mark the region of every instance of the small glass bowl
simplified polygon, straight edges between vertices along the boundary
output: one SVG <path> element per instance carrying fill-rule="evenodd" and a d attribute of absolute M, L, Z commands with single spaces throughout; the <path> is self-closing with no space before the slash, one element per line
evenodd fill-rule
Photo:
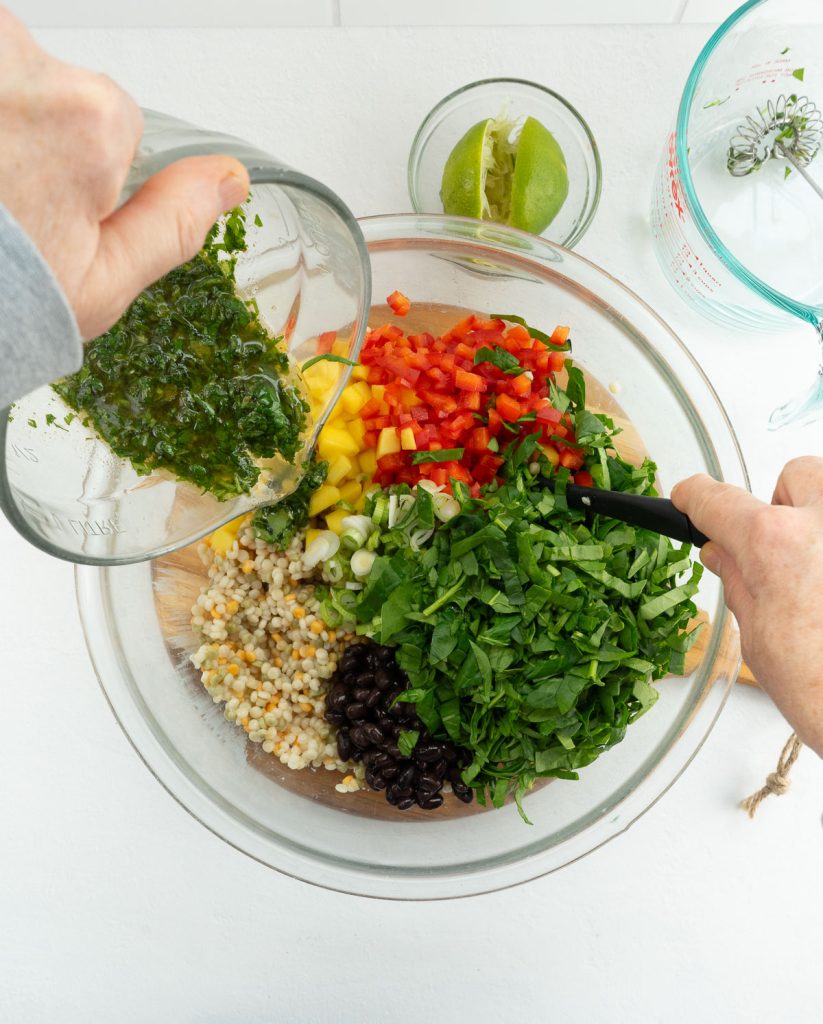
<path fill-rule="evenodd" d="M 468 129 L 484 118 L 495 117 L 504 112 L 514 121 L 533 116 L 554 135 L 564 154 L 569 174 L 569 191 L 563 206 L 541 236 L 568 248 L 573 248 L 589 227 L 599 203 L 602 181 L 601 163 L 595 139 L 587 123 L 568 101 L 548 88 L 525 80 L 505 78 L 481 80 L 464 86 L 445 97 L 427 115 L 417 132 L 411 148 L 408 164 L 408 187 L 413 208 L 418 213 L 443 213 L 440 191 L 443 169 L 451 150 Z"/>

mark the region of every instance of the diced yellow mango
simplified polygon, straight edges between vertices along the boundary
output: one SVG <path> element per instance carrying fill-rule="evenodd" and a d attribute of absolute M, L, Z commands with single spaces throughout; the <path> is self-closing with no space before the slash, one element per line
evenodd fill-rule
<path fill-rule="evenodd" d="M 382 402 L 384 398 L 385 390 L 385 385 L 371 385 L 371 397 L 380 402 Z"/>
<path fill-rule="evenodd" d="M 358 445 L 358 449 L 362 449 L 364 445 L 366 426 L 362 420 L 356 419 L 346 422 L 346 429 Z"/>
<path fill-rule="evenodd" d="M 409 388 L 404 388 L 400 394 L 400 400 L 404 407 L 411 408 L 421 404 L 421 401 L 413 390 Z"/>
<path fill-rule="evenodd" d="M 308 548 L 312 543 L 323 531 L 319 529 L 307 529 L 305 539 L 306 548 Z"/>
<path fill-rule="evenodd" d="M 208 539 L 208 543 L 216 553 L 224 558 L 231 547 L 241 527 L 247 519 L 247 516 L 240 516 L 219 528 L 211 534 Z"/>
<path fill-rule="evenodd" d="M 340 455 L 330 463 L 325 482 L 333 486 L 337 486 L 343 479 L 351 475 L 354 468 L 354 464 L 351 458 L 345 455 Z"/>
<path fill-rule="evenodd" d="M 417 446 L 413 430 L 410 426 L 401 429 L 400 434 L 400 438 L 401 448 L 404 450 L 416 450 Z"/>
<path fill-rule="evenodd" d="M 342 520 L 351 514 L 351 513 L 344 509 L 337 509 L 332 512 L 326 514 L 325 519 L 328 529 L 339 535 L 343 532 Z"/>
<path fill-rule="evenodd" d="M 374 449 L 369 449 L 360 453 L 358 459 L 360 471 L 371 478 L 377 470 L 377 457 Z"/>
<path fill-rule="evenodd" d="M 342 365 L 323 360 L 307 368 L 303 374 L 303 379 L 312 396 L 322 400 L 326 398 L 337 382 Z"/>
<path fill-rule="evenodd" d="M 379 459 L 389 454 L 395 453 L 401 450 L 400 440 L 395 427 L 386 427 L 381 429 L 378 439 L 378 443 L 376 453 L 376 457 Z"/>
<path fill-rule="evenodd" d="M 342 393 L 338 405 L 342 405 L 343 410 L 349 416 L 355 416 L 359 411 L 371 398 L 371 390 L 368 385 L 364 381 L 359 381 L 347 386 Z"/>
<path fill-rule="evenodd" d="M 366 499 L 366 494 L 362 493 L 360 497 L 354 505 L 355 511 L 358 513 L 363 513 L 365 505 Z"/>
<path fill-rule="evenodd" d="M 350 457 L 359 454 L 359 445 L 349 432 L 342 427 L 335 425 L 326 425 L 321 432 L 318 439 L 318 451 L 322 459 L 330 461 L 342 455 Z"/>
<path fill-rule="evenodd" d="M 360 381 L 366 381 L 369 374 L 369 368 L 362 365 L 357 365 L 352 370 L 351 376 L 353 380 Z"/>
<path fill-rule="evenodd" d="M 331 353 L 337 355 L 347 357 L 349 353 L 349 341 L 344 338 L 336 338 L 332 345 Z"/>
<path fill-rule="evenodd" d="M 209 544 L 214 552 L 221 557 L 225 558 L 236 537 L 236 533 L 231 531 L 228 526 L 224 526 L 215 531 L 209 538 Z"/>
<path fill-rule="evenodd" d="M 339 488 L 340 492 L 340 500 L 351 505 L 355 505 L 362 493 L 361 485 L 356 481 L 352 480 L 344 484 Z"/>
<path fill-rule="evenodd" d="M 551 464 L 555 467 L 560 463 L 560 456 L 555 448 L 547 445 L 543 447 L 543 452 L 546 456 Z"/>
<path fill-rule="evenodd" d="M 337 503 L 340 499 L 340 492 L 338 488 L 327 484 L 324 484 L 315 491 L 312 496 L 309 503 L 309 512 L 310 516 L 315 516 L 322 512 L 327 508 Z"/>

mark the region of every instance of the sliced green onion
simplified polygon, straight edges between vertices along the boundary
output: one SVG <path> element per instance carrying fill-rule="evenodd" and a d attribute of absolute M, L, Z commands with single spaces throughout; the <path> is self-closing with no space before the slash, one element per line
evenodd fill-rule
<path fill-rule="evenodd" d="M 375 552 L 364 549 L 360 549 L 352 555 L 350 563 L 353 574 L 358 577 L 364 577 L 368 575 L 377 557 Z"/>

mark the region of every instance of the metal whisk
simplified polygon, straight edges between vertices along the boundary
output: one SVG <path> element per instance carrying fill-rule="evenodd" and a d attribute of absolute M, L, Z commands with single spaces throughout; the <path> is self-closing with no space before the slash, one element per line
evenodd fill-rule
<path fill-rule="evenodd" d="M 733 176 L 744 176 L 756 171 L 770 158 L 785 158 L 823 200 L 823 190 L 805 170 L 817 154 L 823 142 L 823 116 L 814 103 L 806 96 L 799 97 L 780 95 L 776 102 L 770 101 L 753 116 L 747 117 L 745 122 L 737 126 L 735 134 L 730 141 L 727 162 L 728 169 Z"/>

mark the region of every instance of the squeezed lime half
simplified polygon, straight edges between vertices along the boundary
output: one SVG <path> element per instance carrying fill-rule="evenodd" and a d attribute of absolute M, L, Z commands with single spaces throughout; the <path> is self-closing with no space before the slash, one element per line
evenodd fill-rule
<path fill-rule="evenodd" d="M 469 129 L 451 151 L 444 168 L 440 195 L 445 213 L 504 223 L 537 234 L 545 230 L 558 213 L 568 194 L 568 172 L 562 150 L 553 135 L 535 118 L 527 117 L 523 123 L 501 116 L 480 121 Z"/>

